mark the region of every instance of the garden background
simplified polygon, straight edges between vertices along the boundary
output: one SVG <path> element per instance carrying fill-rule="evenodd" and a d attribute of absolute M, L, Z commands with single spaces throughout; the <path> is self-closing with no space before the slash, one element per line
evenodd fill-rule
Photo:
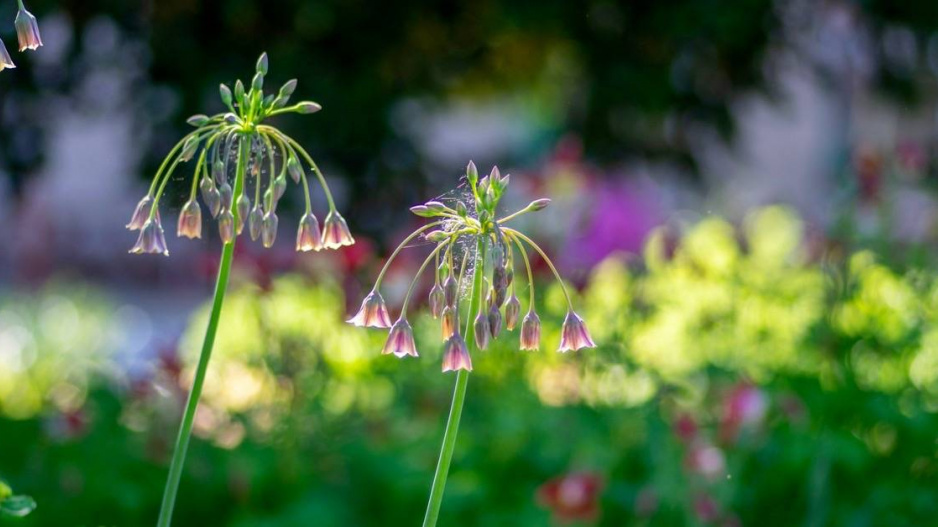
<path fill-rule="evenodd" d="M 274 84 L 298 77 L 298 94 L 324 106 L 315 116 L 277 118 L 319 160 L 358 243 L 340 252 L 298 254 L 283 232 L 273 250 L 243 242 L 236 253 L 233 292 L 226 306 L 176 510 L 175 526 L 415 525 L 423 513 L 454 379 L 441 373 L 438 331 L 426 313 L 413 320 L 421 358 L 401 361 L 380 354 L 383 335 L 344 324 L 395 243 L 421 222 L 407 208 L 449 191 L 469 159 L 513 175 L 506 208 L 549 196 L 553 204 L 525 226 L 570 277 L 598 348 L 567 355 L 554 352 L 565 310 L 561 290 L 548 282 L 544 261 L 533 262 L 542 278 L 543 350 L 519 353 L 515 333 L 477 355 L 441 519 L 443 525 L 877 526 L 932 525 L 938 511 L 938 193 L 935 149 L 938 112 L 938 4 L 865 1 L 479 1 L 31 0 L 45 45 L 0 74 L 0 442 L 0 478 L 39 503 L 32 515 L 0 522 L 25 526 L 135 526 L 155 523 L 167 467 L 205 321 L 220 245 L 214 228 L 200 241 L 169 239 L 171 258 L 127 255 L 135 237 L 123 228 L 152 173 L 195 113 L 220 111 L 217 84 L 246 76 L 261 50 L 269 53 Z M 426 246 L 416 245 L 389 270 L 385 298 L 397 307 Z M 302 202 L 288 193 L 281 206 L 284 226 L 296 223 Z M 0 20 L 13 22 L 15 3 L 4 2 Z M 185 199 L 179 186 L 172 197 L 175 213 Z M 0 34 L 12 49 L 12 22 Z"/>

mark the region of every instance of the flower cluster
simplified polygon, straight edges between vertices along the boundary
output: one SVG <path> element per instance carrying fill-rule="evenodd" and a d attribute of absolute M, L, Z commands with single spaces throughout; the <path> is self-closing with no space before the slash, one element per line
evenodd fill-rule
<path fill-rule="evenodd" d="M 550 203 L 547 199 L 536 200 L 523 209 L 501 218 L 495 216 L 498 204 L 509 183 L 509 176 L 502 177 L 497 167 L 480 180 L 475 165 L 470 161 L 465 175 L 471 192 L 465 199 L 455 199 L 450 203 L 432 201 L 411 208 L 412 213 L 434 220 L 410 233 L 393 252 L 379 274 L 373 288 L 349 322 L 362 327 L 391 328 L 383 353 L 401 357 L 418 355 L 411 326 L 407 320 L 407 310 L 415 285 L 431 261 L 435 261 L 434 284 L 429 294 L 429 307 L 434 318 L 439 318 L 445 347 L 442 371 L 473 370 L 466 338 L 470 330 L 476 347 L 482 351 L 504 330 L 512 331 L 518 325 L 521 309 L 514 272 L 517 254 L 521 256 L 526 271 L 529 293 L 528 309 L 520 324 L 520 350 L 539 350 L 541 333 L 540 320 L 535 310 L 535 291 L 528 249 L 538 252 L 561 284 L 569 309 L 563 325 L 559 351 L 564 352 L 595 346 L 583 321 L 574 310 L 568 291 L 551 260 L 539 246 L 524 234 L 505 225 L 520 215 L 541 210 Z M 379 291 L 382 280 L 391 263 L 403 248 L 420 236 L 435 246 L 418 270 L 405 297 L 399 318 L 392 325 L 386 304 Z M 473 286 L 468 286 L 467 271 L 473 275 Z M 464 315 L 460 316 L 462 298 L 467 306 Z M 459 321 L 466 320 L 465 330 Z"/>
<path fill-rule="evenodd" d="M 309 154 L 293 139 L 274 127 L 263 123 L 267 118 L 286 113 L 308 114 L 321 110 L 315 102 L 302 102 L 287 106 L 297 84 L 296 80 L 287 81 L 276 93 L 264 94 L 263 87 L 268 68 L 268 56 L 264 53 L 257 62 L 255 75 L 248 89 L 239 79 L 232 89 L 224 84 L 220 86 L 221 99 L 229 111 L 212 116 L 194 115 L 187 122 L 196 128 L 179 142 L 164 160 L 153 179 L 148 192 L 139 202 L 126 228 L 141 231 L 131 253 L 168 253 L 159 211 L 159 201 L 176 168 L 195 159 L 195 164 L 188 201 L 183 205 L 178 220 L 177 233 L 179 237 L 200 238 L 202 231 L 202 212 L 196 193 L 201 193 L 203 203 L 217 223 L 221 240 L 229 244 L 247 227 L 252 240 L 260 239 L 265 247 L 273 246 L 278 230 L 277 204 L 285 192 L 289 178 L 304 189 L 306 210 L 299 222 L 296 239 L 296 251 L 334 249 L 354 243 L 344 218 L 339 214 L 323 175 Z M 322 227 L 312 211 L 307 178 L 307 166 L 317 178 L 327 198 L 329 209 Z M 253 180 L 253 200 L 249 187 Z"/>
<path fill-rule="evenodd" d="M 22 0 L 18 0 L 18 9 L 14 24 L 17 35 L 20 53 L 26 50 L 35 50 L 42 46 L 42 41 L 40 35 L 36 18 L 26 9 Z M 16 67 L 4 43 L 0 39 L 0 72 L 4 69 L 12 69 Z"/>

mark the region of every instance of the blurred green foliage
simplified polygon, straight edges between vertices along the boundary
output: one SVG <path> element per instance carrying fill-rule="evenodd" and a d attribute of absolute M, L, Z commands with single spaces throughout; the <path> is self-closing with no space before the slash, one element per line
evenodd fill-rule
<path fill-rule="evenodd" d="M 641 267 L 614 256 L 595 269 L 578 302 L 600 348 L 577 354 L 554 353 L 565 306 L 558 286 L 546 286 L 541 306 L 545 349 L 535 353 L 517 352 L 516 333 L 501 337 L 489 351 L 476 353 L 459 443 L 442 513 L 444 523 L 464 525 L 552 525 L 551 510 L 536 503 L 537 489 L 556 476 L 583 471 L 602 477 L 600 525 L 926 525 L 938 512 L 935 501 L 938 383 L 935 327 L 938 275 L 927 269 L 894 269 L 867 251 L 838 258 L 807 242 L 802 222 L 788 209 L 772 207 L 754 212 L 739 229 L 718 218 L 656 232 L 646 246 Z M 454 378 L 440 373 L 439 328 L 426 314 L 413 321 L 421 358 L 406 361 L 380 355 L 383 334 L 344 325 L 345 303 L 336 285 L 290 274 L 262 290 L 245 283 L 230 296 L 222 322 L 178 504 L 178 525 L 288 526 L 297 525 L 412 525 L 422 515 Z M 79 521 L 138 526 L 153 521 L 190 370 L 167 355 L 145 383 L 129 383 L 119 377 L 95 375 L 86 404 L 65 415 L 53 405 L 37 418 L 1 420 L 0 466 L 17 488 L 34 495 L 42 506 L 21 525 L 69 525 Z M 185 364 L 192 364 L 206 314 L 202 308 L 179 345 Z"/>

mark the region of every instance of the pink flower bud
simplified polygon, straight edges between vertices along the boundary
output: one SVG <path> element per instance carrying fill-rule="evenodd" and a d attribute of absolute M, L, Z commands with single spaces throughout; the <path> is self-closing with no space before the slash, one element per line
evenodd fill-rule
<path fill-rule="evenodd" d="M 303 114 L 309 114 L 317 112 L 322 109 L 320 105 L 314 102 L 304 101 L 296 105 L 297 112 Z"/>
<path fill-rule="evenodd" d="M 443 356 L 442 367 L 443 372 L 463 370 L 468 371 L 472 371 L 471 359 L 465 341 L 457 331 L 449 337 L 446 342 Z"/>
<path fill-rule="evenodd" d="M 307 252 L 312 250 L 317 251 L 322 249 L 321 233 L 318 220 L 312 212 L 307 212 L 300 220 L 297 236 L 296 247 L 296 251 Z"/>
<path fill-rule="evenodd" d="M 130 221 L 126 226 L 127 229 L 132 231 L 141 229 L 148 219 L 154 199 L 148 194 L 139 201 L 133 213 Z"/>
<path fill-rule="evenodd" d="M 202 221 L 201 208 L 196 200 L 190 199 L 183 207 L 178 218 L 177 231 L 177 236 L 191 238 L 189 239 L 201 238 Z"/>
<path fill-rule="evenodd" d="M 493 305 L 490 309 L 488 315 L 488 322 L 492 339 L 496 339 L 500 333 L 502 324 L 502 316 L 501 312 L 497 306 Z"/>
<path fill-rule="evenodd" d="M 591 338 L 583 320 L 574 311 L 569 311 L 563 324 L 560 345 L 558 351 L 562 352 L 578 350 L 582 348 L 592 348 L 596 346 Z"/>
<path fill-rule="evenodd" d="M 457 329 L 457 313 L 455 307 L 447 305 L 443 309 L 441 313 L 441 323 L 442 339 L 447 339 L 455 333 Z"/>
<path fill-rule="evenodd" d="M 390 318 L 388 312 L 384 299 L 377 290 L 372 290 L 364 299 L 358 312 L 346 322 L 361 327 L 387 328 L 391 326 Z"/>
<path fill-rule="evenodd" d="M 455 306 L 458 292 L 458 283 L 451 273 L 444 282 L 443 286 L 444 294 L 444 301 L 447 306 Z"/>
<path fill-rule="evenodd" d="M 221 196 L 214 183 L 210 177 L 203 177 L 200 183 L 200 189 L 202 198 L 211 214 L 213 218 L 218 216 L 221 209 Z"/>
<path fill-rule="evenodd" d="M 486 314 L 480 312 L 477 316 L 474 322 L 474 334 L 477 347 L 481 350 L 487 349 L 491 335 L 491 329 L 489 324 L 489 320 Z"/>
<path fill-rule="evenodd" d="M 391 329 L 387 340 L 382 352 L 384 354 L 393 354 L 399 358 L 410 356 L 416 357 L 418 356 L 411 326 L 405 319 L 401 318 L 394 323 Z"/>
<path fill-rule="evenodd" d="M 277 233 L 278 223 L 278 217 L 273 211 L 269 211 L 264 217 L 261 232 L 262 245 L 266 248 L 271 248 L 275 241 Z"/>
<path fill-rule="evenodd" d="M 513 293 L 505 305 L 505 323 L 506 329 L 510 331 L 514 330 L 520 315 L 520 311 L 521 307 L 520 302 L 516 296 Z"/>
<path fill-rule="evenodd" d="M 42 42 L 39 31 L 37 20 L 30 12 L 23 8 L 19 8 L 14 23 L 18 38 L 19 46 L 19 51 L 31 50 L 35 50 L 42 46 Z"/>
<path fill-rule="evenodd" d="M 442 287 L 438 284 L 435 284 L 429 294 L 429 305 L 433 318 L 439 318 L 445 305 L 445 294 Z"/>
<path fill-rule="evenodd" d="M 263 210 L 259 204 L 255 204 L 248 217 L 248 227 L 251 240 L 256 241 L 260 237 L 263 224 L 264 213 Z"/>
<path fill-rule="evenodd" d="M 322 245 L 327 249 L 337 249 L 343 246 L 349 246 L 354 244 L 354 240 L 343 217 L 335 210 L 329 212 L 324 222 L 322 237 Z"/>
<path fill-rule="evenodd" d="M 236 231 L 237 235 L 241 234 L 250 213 L 251 205 L 250 200 L 243 192 L 237 201 L 237 213 Z"/>
<path fill-rule="evenodd" d="M 229 243 L 233 241 L 235 236 L 234 233 L 234 218 L 232 212 L 228 209 L 226 209 L 220 213 L 218 217 L 218 225 L 220 237 L 223 243 Z"/>
<path fill-rule="evenodd" d="M 520 341 L 520 350 L 526 350 L 535 351 L 539 349 L 540 337 L 540 321 L 538 315 L 532 310 L 527 313 L 522 322 Z"/>

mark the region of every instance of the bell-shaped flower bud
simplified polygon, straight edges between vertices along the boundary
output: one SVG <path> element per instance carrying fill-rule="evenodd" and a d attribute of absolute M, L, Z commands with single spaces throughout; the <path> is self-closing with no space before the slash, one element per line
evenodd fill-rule
<path fill-rule="evenodd" d="M 496 339 L 500 333 L 502 325 L 502 315 L 497 306 L 492 306 L 489 311 L 488 316 L 488 322 L 492 339 Z"/>
<path fill-rule="evenodd" d="M 201 238 L 202 222 L 202 218 L 201 209 L 198 203 L 195 199 L 190 199 L 183 207 L 180 213 L 177 226 L 177 236 L 191 238 L 189 239 Z"/>
<path fill-rule="evenodd" d="M 300 163 L 297 158 L 290 156 L 287 162 L 287 170 L 293 180 L 297 184 L 299 184 L 302 176 L 303 176 L 303 169 Z"/>
<path fill-rule="evenodd" d="M 468 371 L 472 371 L 472 367 L 471 360 L 467 346 L 462 336 L 457 331 L 446 340 L 442 363 L 442 372 L 463 370 Z"/>
<path fill-rule="evenodd" d="M 474 334 L 477 347 L 481 350 L 487 349 L 491 336 L 491 329 L 488 316 L 481 311 L 477 316 L 474 322 Z"/>
<path fill-rule="evenodd" d="M 0 42 L 0 71 L 7 69 L 12 69 L 16 67 L 7 49 L 1 39 Z"/>
<path fill-rule="evenodd" d="M 377 290 L 372 290 L 364 299 L 359 310 L 354 316 L 347 320 L 348 323 L 361 327 L 387 328 L 391 326 L 390 318 L 388 312 L 384 299 Z"/>
<path fill-rule="evenodd" d="M 279 176 L 274 179 L 272 186 L 273 192 L 273 198 L 275 201 L 279 201 L 285 193 L 287 187 L 287 183 L 286 178 L 282 176 Z"/>
<path fill-rule="evenodd" d="M 141 254 L 145 253 L 169 255 L 163 230 L 161 226 L 158 218 L 154 217 L 153 219 L 147 220 L 141 228 L 138 238 L 136 243 L 129 252 L 133 254 Z"/>
<path fill-rule="evenodd" d="M 239 236 L 243 231 L 244 226 L 248 219 L 249 213 L 250 215 L 251 205 L 250 200 L 244 192 L 238 197 L 237 204 L 237 211 L 236 232 Z"/>
<path fill-rule="evenodd" d="M 226 208 L 219 213 L 218 220 L 219 234 L 222 242 L 226 244 L 231 242 L 235 239 L 234 217 L 230 209 Z"/>
<path fill-rule="evenodd" d="M 252 241 L 256 241 L 260 237 L 263 223 L 264 215 L 263 209 L 261 208 L 260 204 L 255 204 L 248 217 L 248 225 L 250 237 Z"/>
<path fill-rule="evenodd" d="M 42 42 L 36 18 L 28 11 L 24 8 L 20 7 L 15 18 L 14 24 L 17 34 L 19 45 L 19 51 L 31 50 L 35 50 L 42 46 Z"/>
<path fill-rule="evenodd" d="M 220 84 L 219 89 L 220 97 L 223 103 L 227 106 L 232 106 L 232 91 L 228 86 L 224 84 Z"/>
<path fill-rule="evenodd" d="M 295 107 L 297 112 L 303 114 L 309 114 L 317 112 L 323 108 L 319 104 L 309 101 L 303 101 L 305 102 L 298 103 Z"/>
<path fill-rule="evenodd" d="M 414 339 L 412 327 L 405 319 L 399 318 L 391 328 L 387 340 L 381 354 L 393 354 L 399 358 L 407 356 L 417 357 L 418 355 Z"/>
<path fill-rule="evenodd" d="M 534 351 L 539 350 L 541 328 L 540 327 L 540 321 L 538 315 L 532 310 L 527 313 L 522 322 L 520 341 L 520 349 Z"/>
<path fill-rule="evenodd" d="M 507 330 L 512 331 L 516 326 L 520 313 L 521 306 L 519 300 L 513 293 L 506 302 L 505 307 L 505 325 Z"/>
<path fill-rule="evenodd" d="M 278 226 L 278 218 L 275 212 L 270 211 L 265 214 L 262 225 L 261 236 L 262 243 L 265 248 L 271 248 L 275 242 Z"/>
<path fill-rule="evenodd" d="M 458 283 L 454 276 L 451 273 L 444 282 L 443 286 L 445 305 L 455 307 L 458 293 Z"/>
<path fill-rule="evenodd" d="M 478 171 L 476 166 L 473 161 L 470 161 L 467 166 L 466 172 L 466 176 L 471 186 L 475 186 L 478 181 Z"/>
<path fill-rule="evenodd" d="M 269 61 L 267 53 L 263 52 L 260 56 L 256 64 L 256 72 L 265 75 L 268 73 Z"/>
<path fill-rule="evenodd" d="M 200 182 L 200 189 L 202 198 L 209 210 L 212 217 L 217 217 L 221 209 L 221 196 L 210 177 L 203 177 Z"/>
<path fill-rule="evenodd" d="M 296 250 L 301 252 L 318 251 L 322 249 L 321 233 L 318 220 L 312 212 L 307 212 L 300 220 L 297 236 L 296 245 Z"/>
<path fill-rule="evenodd" d="M 331 210 L 327 216 L 324 222 L 322 237 L 322 244 L 325 249 L 337 249 L 343 246 L 348 246 L 354 244 L 354 240 L 344 219 L 336 210 Z"/>
<path fill-rule="evenodd" d="M 186 120 L 187 124 L 195 127 L 199 127 L 203 126 L 209 122 L 210 122 L 210 118 L 203 114 L 197 114 L 192 116 L 191 116 Z"/>
<path fill-rule="evenodd" d="M 214 182 L 218 185 L 224 184 L 227 180 L 226 173 L 226 168 L 224 162 L 221 160 L 216 160 L 212 166 L 212 177 L 214 178 Z"/>
<path fill-rule="evenodd" d="M 457 331 L 458 320 L 456 308 L 453 306 L 446 305 L 443 309 L 440 316 L 441 318 L 441 331 L 443 340 L 447 339 Z"/>
<path fill-rule="evenodd" d="M 431 314 L 435 319 L 440 317 L 445 306 L 445 293 L 439 283 L 435 283 L 429 294 L 429 303 Z"/>
<path fill-rule="evenodd" d="M 574 311 L 568 311 L 562 327 L 562 331 L 560 345 L 558 351 L 562 352 L 571 351 L 575 351 L 582 348 L 592 348 L 596 346 L 591 338 L 583 320 Z"/>
<path fill-rule="evenodd" d="M 149 194 L 139 201 L 133 213 L 130 221 L 126 226 L 127 229 L 132 231 L 141 229 L 148 219 L 154 200 Z"/>
<path fill-rule="evenodd" d="M 227 182 L 223 182 L 219 187 L 219 191 L 220 195 L 222 209 L 227 210 L 231 210 L 233 195 L 233 191 L 231 186 Z"/>

